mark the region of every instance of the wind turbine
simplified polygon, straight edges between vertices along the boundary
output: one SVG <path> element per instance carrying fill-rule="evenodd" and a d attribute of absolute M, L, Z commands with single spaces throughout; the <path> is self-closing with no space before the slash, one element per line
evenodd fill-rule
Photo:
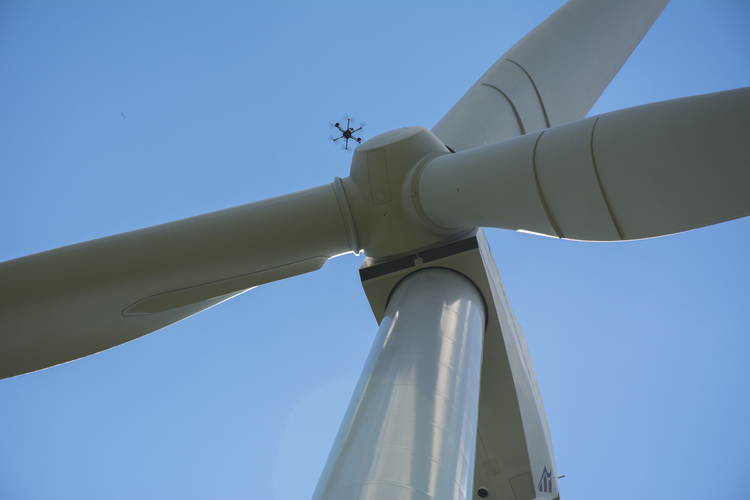
<path fill-rule="evenodd" d="M 372 333 L 373 327 L 368 330 L 369 333 L 364 335 L 367 339 L 369 341 L 369 337 L 370 337 Z M 526 324 L 522 316 L 521 320 L 522 324 L 524 324 L 526 326 L 527 332 L 528 333 L 529 328 Z M 58 373 L 60 370 L 67 369 L 68 369 L 68 366 L 71 367 L 74 365 L 69 365 L 64 368 L 58 368 Z M 41 376 L 45 373 L 48 373 L 46 372 L 41 372 L 41 373 L 34 376 Z M 539 361 L 536 361 L 538 370 L 540 369 L 539 364 L 540 364 Z M 336 261 L 334 261 L 325 266 L 327 267 L 333 264 Z M 557 437 L 558 433 L 554 433 L 555 439 L 560 439 Z M 92 361 L 87 361 L 89 362 L 93 362 L 93 360 L 97 357 L 91 358 Z M 494 245 L 494 246 L 497 252 L 497 244 Z M 532 347 L 532 352 L 536 352 L 539 350 L 535 351 L 534 350 Z M 512 291 L 511 293 L 511 298 L 513 298 Z M 81 361 L 83 362 L 79 362 L 79 363 L 83 363 L 86 361 Z M 547 400 L 550 398 L 546 397 L 546 401 Z M 544 390 L 544 384 L 543 386 L 543 392 Z M 132 115 L 128 114 L 129 117 Z M 227 308 L 229 305 L 230 304 L 227 304 Z M 199 318 L 196 318 L 196 322 L 198 319 Z M 370 342 L 365 342 L 365 343 L 369 343 Z M 113 353 L 116 351 L 112 351 Z M 104 356 L 106 355 L 102 355 L 100 356 Z M 535 356 L 535 360 L 537 359 Z M 120 349 L 125 349 L 123 348 L 122 348 Z"/>

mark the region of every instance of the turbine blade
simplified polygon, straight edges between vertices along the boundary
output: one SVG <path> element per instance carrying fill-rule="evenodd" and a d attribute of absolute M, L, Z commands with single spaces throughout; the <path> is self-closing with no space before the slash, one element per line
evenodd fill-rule
<path fill-rule="evenodd" d="M 0 378 L 22 374 L 72 360 L 107 349 L 167 326 L 259 285 L 320 269 L 331 256 L 357 250 L 346 202 L 338 178 L 333 184 L 173 222 L 65 247 L 0 263 Z"/>
<path fill-rule="evenodd" d="M 501 57 L 433 128 L 432 132 L 454 151 L 466 150 L 583 118 L 603 92 L 667 4 L 669 0 L 640 0 L 624 2 L 603 2 L 599 0 L 571 0 L 533 30 Z"/>
<path fill-rule="evenodd" d="M 605 114 L 464 152 L 438 157 L 426 165 L 418 181 L 419 203 L 429 219 L 443 228 L 483 226 L 527 231 L 576 240 L 604 241 L 638 239 L 681 232 L 750 215 L 750 92 L 747 88 L 650 104 Z"/>

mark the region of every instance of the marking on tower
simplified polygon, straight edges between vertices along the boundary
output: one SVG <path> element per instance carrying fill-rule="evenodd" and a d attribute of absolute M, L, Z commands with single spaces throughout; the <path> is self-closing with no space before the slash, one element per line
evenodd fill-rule
<path fill-rule="evenodd" d="M 553 487 L 552 472 L 547 470 L 546 465 L 543 472 L 543 473 L 538 484 L 537 489 L 541 492 L 553 492 Z"/>

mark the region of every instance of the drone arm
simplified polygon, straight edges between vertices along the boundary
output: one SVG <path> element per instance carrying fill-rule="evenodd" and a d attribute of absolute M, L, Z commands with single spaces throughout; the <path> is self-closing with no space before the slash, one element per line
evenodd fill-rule
<path fill-rule="evenodd" d="M 255 286 L 320 269 L 331 256 L 359 250 L 347 219 L 348 210 L 339 179 L 334 184 L 152 227 L 69 246 L 1 263 L 0 272 L 0 378 L 21 374 L 79 358 L 134 339 L 192 315 Z"/>
<path fill-rule="evenodd" d="M 426 165 L 419 178 L 418 196 L 421 207 L 432 222 L 443 228 L 483 226 L 527 231 L 569 239 L 599 241 L 641 239 L 680 232 L 750 215 L 750 96 L 750 88 L 735 90 L 650 104 L 605 114 L 457 154 L 440 156 Z"/>
<path fill-rule="evenodd" d="M 599 0 L 571 0 L 533 30 L 498 60 L 433 128 L 432 132 L 454 151 L 461 151 L 577 120 L 584 117 L 619 70 L 664 8 L 668 0 L 603 1 Z"/>

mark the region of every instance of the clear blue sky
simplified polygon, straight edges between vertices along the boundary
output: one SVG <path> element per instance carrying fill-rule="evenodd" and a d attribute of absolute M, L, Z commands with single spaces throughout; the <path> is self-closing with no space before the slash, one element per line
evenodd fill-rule
<path fill-rule="evenodd" d="M 0 261 L 324 184 L 348 174 L 351 155 L 327 143 L 328 123 L 349 112 L 367 123 L 365 138 L 406 125 L 433 126 L 483 72 L 516 41 L 555 10 L 561 2 L 266 2 L 5 2 L 0 7 Z M 0 499 L 309 499 L 377 328 L 357 275 L 362 256 L 349 255 L 330 261 L 320 272 L 260 287 L 204 313 L 115 349 L 44 371 L 0 381 Z M 749 498 L 750 434 L 750 218 L 665 238 L 618 244 L 568 242 L 497 230 L 487 232 L 516 314 L 525 330 L 548 415 L 564 499 Z M 750 86 L 750 6 L 747 2 L 673 0 L 592 111 L 592 115 L 648 102 Z"/>

